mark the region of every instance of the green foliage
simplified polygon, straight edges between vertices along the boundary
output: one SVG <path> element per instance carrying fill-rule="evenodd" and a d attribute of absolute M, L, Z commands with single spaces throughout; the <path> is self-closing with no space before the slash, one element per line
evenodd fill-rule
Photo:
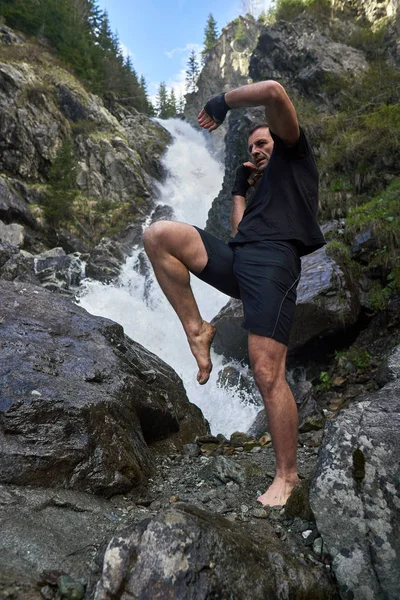
<path fill-rule="evenodd" d="M 387 29 L 384 22 L 381 22 L 378 27 L 373 29 L 371 25 L 358 26 L 352 33 L 346 41 L 347 44 L 363 51 L 366 55 L 367 59 L 371 60 L 375 60 L 385 52 L 386 46 Z"/>
<path fill-rule="evenodd" d="M 326 392 L 330 390 L 332 386 L 332 381 L 330 376 L 328 372 L 324 371 L 321 371 L 319 378 L 320 383 L 316 386 L 316 390 L 322 392 Z"/>
<path fill-rule="evenodd" d="M 192 92 L 196 91 L 196 86 L 200 71 L 199 63 L 198 63 L 195 50 L 192 50 L 189 56 L 187 65 L 188 67 L 186 71 L 186 88 L 188 92 Z"/>
<path fill-rule="evenodd" d="M 94 0 L 4 0 L 0 4 L 0 17 L 4 18 L 7 25 L 20 30 L 32 37 L 46 38 L 60 60 L 72 69 L 87 86 L 89 90 L 106 98 L 107 94 L 129 107 L 133 107 L 143 112 L 151 113 L 151 105 L 148 100 L 144 86 L 139 85 L 137 76 L 130 60 L 123 57 L 118 36 L 112 33 L 107 13 L 102 13 Z"/>
<path fill-rule="evenodd" d="M 329 17 L 331 9 L 331 0 L 276 0 L 275 15 L 276 20 L 280 20 L 291 21 L 304 12 L 315 18 L 320 18 Z"/>
<path fill-rule="evenodd" d="M 218 39 L 219 35 L 217 28 L 217 24 L 211 12 L 208 17 L 206 26 L 204 32 L 204 47 L 202 53 L 203 61 L 204 61 L 208 52 L 213 49 L 215 44 Z"/>
<path fill-rule="evenodd" d="M 159 88 L 156 100 L 156 106 L 157 116 L 162 119 L 166 119 L 176 117 L 178 114 L 178 110 L 182 109 L 182 98 L 180 101 L 179 108 L 176 98 L 174 90 L 171 88 L 169 95 L 165 82 L 161 82 Z"/>
<path fill-rule="evenodd" d="M 377 195 L 370 201 L 349 211 L 346 227 L 346 238 L 350 241 L 356 234 L 371 228 L 377 245 L 380 249 L 384 259 L 390 260 L 391 255 L 392 257 L 393 266 L 396 266 L 395 261 L 400 248 L 400 178 L 397 178 L 383 191 Z"/>
<path fill-rule="evenodd" d="M 78 192 L 76 183 L 77 169 L 77 161 L 71 140 L 67 137 L 63 142 L 59 149 L 56 157 L 49 172 L 49 184 L 44 196 L 43 205 L 43 211 L 45 219 L 50 226 L 54 227 L 70 220 L 72 216 L 72 205 L 77 196 Z"/>
<path fill-rule="evenodd" d="M 350 250 L 348 246 L 342 242 L 337 240 L 333 240 L 328 243 L 326 247 L 326 251 L 327 255 L 340 262 L 348 266 L 350 265 L 352 259 L 351 258 Z"/>
<path fill-rule="evenodd" d="M 338 212 L 325 215 L 330 218 L 337 216 L 345 216 L 352 202 L 359 204 L 370 199 L 372 195 L 382 188 L 383 173 L 395 174 L 400 169 L 400 72 L 379 61 L 374 63 L 361 75 L 331 76 L 325 78 L 324 89 L 328 96 L 335 99 L 338 109 L 334 115 L 319 116 L 320 127 L 319 134 L 324 150 L 319 159 L 319 167 L 322 174 L 321 199 L 325 211 L 332 205 Z M 324 180 L 324 173 L 330 174 L 328 181 Z"/>
<path fill-rule="evenodd" d="M 237 19 L 235 29 L 235 38 L 234 36 L 235 41 L 243 43 L 247 40 L 247 34 L 242 20 L 241 19 Z"/>

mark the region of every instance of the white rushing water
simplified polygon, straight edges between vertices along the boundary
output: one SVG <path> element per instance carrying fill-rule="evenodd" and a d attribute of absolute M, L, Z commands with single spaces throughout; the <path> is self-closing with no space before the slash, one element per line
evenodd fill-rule
<path fill-rule="evenodd" d="M 154 279 L 142 274 L 143 269 L 138 269 L 138 257 L 144 255 L 141 247 L 135 247 L 126 262 L 116 284 L 107 285 L 91 280 L 85 280 L 81 289 L 80 304 L 90 313 L 109 318 L 121 324 L 127 335 L 147 348 L 173 367 L 182 379 L 190 401 L 199 406 L 210 423 L 212 432 L 227 435 L 237 430 L 246 431 L 260 407 L 242 401 L 237 392 L 219 387 L 216 381 L 223 362 L 222 357 L 212 352 L 212 357 L 214 368 L 209 381 L 205 386 L 200 386 L 196 380 L 197 366 L 187 344 L 186 338 L 179 321 Z M 167 152 L 163 161 L 169 175 L 167 179 L 160 187 L 159 204 L 171 206 L 178 220 L 204 227 L 212 201 L 219 193 L 223 176 L 223 168 L 207 151 L 204 134 L 195 130 L 188 124 L 176 119 L 161 122 L 172 135 L 174 140 Z M 228 301 L 228 297 L 202 282 L 193 276 L 190 281 L 202 315 L 205 320 L 211 320 Z"/>

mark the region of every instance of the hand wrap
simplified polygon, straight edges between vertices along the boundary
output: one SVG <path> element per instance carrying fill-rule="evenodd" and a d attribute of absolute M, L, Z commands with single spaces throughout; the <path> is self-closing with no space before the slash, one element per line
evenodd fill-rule
<path fill-rule="evenodd" d="M 222 123 L 225 118 L 227 113 L 230 109 L 225 100 L 225 92 L 219 95 L 212 98 L 205 104 L 204 109 L 207 113 L 218 125 Z"/>
<path fill-rule="evenodd" d="M 251 184 L 250 184 L 248 180 L 252 174 L 252 169 L 249 167 L 247 167 L 242 164 L 236 170 L 236 174 L 235 179 L 232 190 L 232 195 L 236 195 L 246 197 L 246 194 Z"/>

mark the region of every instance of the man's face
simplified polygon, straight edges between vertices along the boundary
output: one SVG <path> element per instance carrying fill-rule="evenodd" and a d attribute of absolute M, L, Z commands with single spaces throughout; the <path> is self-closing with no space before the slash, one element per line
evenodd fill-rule
<path fill-rule="evenodd" d="M 248 150 L 252 158 L 253 163 L 254 163 L 259 171 L 264 171 L 270 158 L 273 148 L 274 142 L 267 127 L 262 127 L 253 132 L 248 139 Z"/>

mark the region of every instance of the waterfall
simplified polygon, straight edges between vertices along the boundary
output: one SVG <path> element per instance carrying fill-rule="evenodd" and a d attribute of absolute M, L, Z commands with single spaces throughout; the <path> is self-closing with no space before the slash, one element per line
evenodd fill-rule
<path fill-rule="evenodd" d="M 197 365 L 189 349 L 185 335 L 177 317 L 165 298 L 153 276 L 141 246 L 132 248 L 132 254 L 126 261 L 117 282 L 109 285 L 86 279 L 81 286 L 79 302 L 89 313 L 109 318 L 121 324 L 127 335 L 157 355 L 171 366 L 182 379 L 190 401 L 199 406 L 210 423 L 212 433 L 229 435 L 234 431 L 246 431 L 260 408 L 245 400 L 239 390 L 225 389 L 218 385 L 218 373 L 224 365 L 223 358 L 212 351 L 213 370 L 209 382 L 203 387 L 196 382 Z M 161 123 L 172 134 L 173 140 L 163 160 L 164 166 L 169 174 L 165 182 L 159 186 L 159 204 L 171 206 L 177 220 L 204 227 L 211 203 L 220 190 L 223 176 L 223 167 L 208 153 L 205 135 L 179 119 L 170 119 Z M 226 303 L 229 298 L 193 276 L 191 280 L 193 291 L 204 319 L 210 321 Z"/>

